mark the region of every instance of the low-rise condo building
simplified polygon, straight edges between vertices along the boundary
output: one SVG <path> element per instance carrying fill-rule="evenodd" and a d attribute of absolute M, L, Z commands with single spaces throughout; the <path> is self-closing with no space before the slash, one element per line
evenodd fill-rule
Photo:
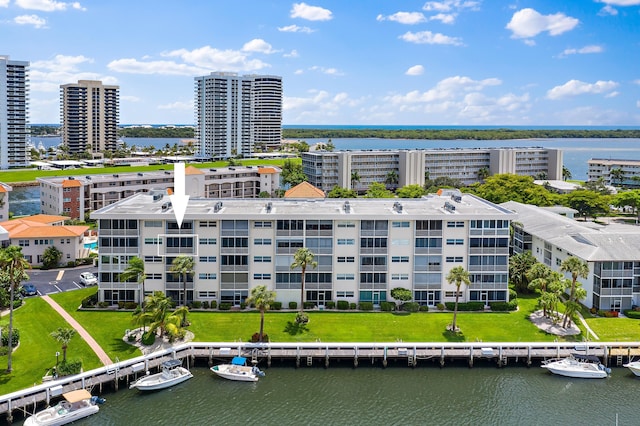
<path fill-rule="evenodd" d="M 599 310 L 621 311 L 640 304 L 640 227 L 632 225 L 615 223 L 603 225 L 592 222 L 580 222 L 547 209 L 510 201 L 500 205 L 518 214 L 518 219 L 514 222 L 513 249 L 515 254 L 529 250 L 538 261 L 548 266 L 553 270 L 558 271 L 563 260 L 571 256 L 575 256 L 588 263 L 589 269 L 588 278 L 578 278 L 587 293 L 587 298 L 582 303 L 588 307 L 594 307 Z M 571 278 L 571 274 L 566 274 L 567 278 Z"/>
<path fill-rule="evenodd" d="M 446 177 L 455 179 L 466 185 L 475 183 L 490 175 L 508 173 L 552 180 L 562 180 L 562 150 L 539 148 L 466 148 L 460 149 L 387 150 L 338 151 L 332 152 L 318 151 L 302 153 L 303 170 L 311 184 L 327 192 L 335 186 L 352 189 L 362 193 L 373 183 L 383 183 L 399 187 L 412 184 L 424 185 L 426 179 L 434 180 L 439 177 Z"/>
<path fill-rule="evenodd" d="M 445 280 L 452 267 L 461 266 L 470 272 L 471 285 L 460 289 L 462 301 L 508 301 L 508 281 L 509 227 L 516 214 L 478 197 L 453 191 L 416 199 L 232 199 L 190 198 L 181 228 L 177 223 L 169 198 L 162 190 L 146 194 L 139 194 L 93 212 L 90 217 L 97 220 L 99 229 L 99 299 L 106 302 L 139 301 L 143 292 L 162 291 L 176 301 L 184 300 L 182 276 L 171 271 L 172 260 L 181 255 L 193 257 L 195 267 L 186 284 L 186 301 L 215 301 L 238 305 L 246 299 L 253 287 L 263 285 L 277 293 L 276 299 L 284 304 L 300 300 L 301 272 L 290 267 L 297 249 L 305 247 L 315 254 L 316 268 L 308 268 L 305 275 L 305 300 L 322 307 L 327 301 L 372 302 L 376 304 L 391 299 L 390 290 L 398 286 L 410 289 L 416 302 L 432 306 L 455 299 L 455 287 Z M 144 287 L 134 282 L 120 282 L 119 277 L 134 255 L 144 260 L 146 277 Z"/>
<path fill-rule="evenodd" d="M 137 193 L 146 192 L 152 189 L 172 189 L 174 185 L 174 177 L 173 170 L 134 173 L 100 174 L 81 176 L 38 178 L 40 189 L 41 212 L 47 214 L 62 214 L 72 218 L 84 220 L 85 214 L 116 202 Z M 259 167 L 247 166 L 216 168 L 198 168 L 191 166 L 185 169 L 186 195 L 198 197 L 221 198 L 257 198 L 262 191 L 272 196 L 280 187 L 280 169 L 272 166 Z"/>
<path fill-rule="evenodd" d="M 602 178 L 604 185 L 623 187 L 640 187 L 640 160 L 618 159 L 596 159 L 588 160 L 588 181 L 597 181 Z"/>

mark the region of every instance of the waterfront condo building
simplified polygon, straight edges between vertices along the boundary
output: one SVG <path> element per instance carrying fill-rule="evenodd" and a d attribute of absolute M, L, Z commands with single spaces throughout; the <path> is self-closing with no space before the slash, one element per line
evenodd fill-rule
<path fill-rule="evenodd" d="M 562 261 L 569 257 L 574 256 L 586 262 L 589 268 L 588 278 L 578 278 L 587 293 L 586 299 L 581 301 L 585 306 L 607 311 L 622 311 L 640 305 L 640 229 L 637 225 L 615 223 L 603 224 L 592 222 L 580 222 L 547 209 L 511 201 L 500 205 L 518 215 L 517 220 L 513 224 L 513 253 L 531 252 L 538 261 L 559 272 Z M 571 280 L 571 274 L 566 272 L 565 277 Z"/>
<path fill-rule="evenodd" d="M 604 185 L 623 187 L 632 187 L 636 188 L 640 187 L 640 160 L 624 159 L 601 159 L 596 158 L 588 160 L 588 181 L 597 181 L 602 178 Z"/>
<path fill-rule="evenodd" d="M 150 191 L 152 189 L 174 189 L 174 174 L 172 170 L 110 174 L 97 174 L 81 176 L 37 178 L 40 189 L 41 213 L 56 215 L 62 214 L 74 219 L 84 220 L 87 213 L 111 204 L 137 193 Z M 280 169 L 273 166 L 246 166 L 215 168 L 198 168 L 191 166 L 185 168 L 186 194 L 191 196 L 217 198 L 257 198 L 262 192 L 274 197 L 276 191 L 280 186 Z"/>
<path fill-rule="evenodd" d="M 199 155 L 206 158 L 223 159 L 239 156 L 248 157 L 256 150 L 266 150 L 279 146 L 282 136 L 282 78 L 278 76 L 264 75 L 241 75 L 225 72 L 215 72 L 208 75 L 195 78 L 195 106 L 196 138 L 199 149 Z"/>
<path fill-rule="evenodd" d="M 30 155 L 28 149 L 29 135 L 28 112 L 28 74 L 29 62 L 11 60 L 5 55 L 0 55 L 0 169 L 28 166 Z"/>
<path fill-rule="evenodd" d="M 538 179 L 555 180 L 562 180 L 562 151 L 557 149 L 533 148 L 524 148 L 486 148 L 399 150 L 362 150 L 327 152 L 322 151 L 306 152 L 302 154 L 303 171 L 311 184 L 327 192 L 335 186 L 352 189 L 362 193 L 373 183 L 384 183 L 397 187 L 413 184 L 424 185 L 426 179 L 433 180 L 440 177 L 446 177 L 458 180 L 465 186 L 481 181 L 483 177 L 498 174 L 508 173 L 533 177 Z"/>
<path fill-rule="evenodd" d="M 305 247 L 315 254 L 316 268 L 307 268 L 305 276 L 305 300 L 321 307 L 328 301 L 371 302 L 375 305 L 391 299 L 390 291 L 397 286 L 412 290 L 414 302 L 431 306 L 455 300 L 455 287 L 445 280 L 452 267 L 461 266 L 470 272 L 471 285 L 460 289 L 461 301 L 508 301 L 509 226 L 516 214 L 476 196 L 452 191 L 416 199 L 228 199 L 190 198 L 181 228 L 177 224 L 168 196 L 162 191 L 146 194 L 139 194 L 93 212 L 99 228 L 99 300 L 111 303 L 140 300 L 142 287 L 147 294 L 160 290 L 176 301 L 184 300 L 182 276 L 171 271 L 172 260 L 181 255 L 193 257 L 195 266 L 186 283 L 186 300 L 226 303 L 239 307 L 254 286 L 263 285 L 276 292 L 276 299 L 287 306 L 289 301 L 300 301 L 301 271 L 290 267 L 297 249 Z M 143 287 L 134 282 L 120 282 L 119 277 L 134 255 L 144 260 L 146 277 Z"/>
<path fill-rule="evenodd" d="M 119 119 L 119 86 L 109 85 L 103 85 L 101 81 L 87 80 L 79 80 L 78 83 L 61 85 L 61 136 L 62 144 L 67 147 L 70 154 L 89 154 L 96 157 L 102 156 L 105 151 L 114 152 L 117 148 L 117 131 Z"/>

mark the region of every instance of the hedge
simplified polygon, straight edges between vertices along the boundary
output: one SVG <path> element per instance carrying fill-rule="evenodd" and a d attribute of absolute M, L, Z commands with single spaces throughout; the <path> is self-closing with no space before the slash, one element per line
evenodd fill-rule
<path fill-rule="evenodd" d="M 518 304 L 517 299 L 513 299 L 508 302 L 490 302 L 489 305 L 490 306 L 492 311 L 513 311 L 517 310 L 518 306 Z"/>
<path fill-rule="evenodd" d="M 484 302 L 468 302 L 464 303 L 458 303 L 458 311 L 480 311 L 484 310 Z M 454 310 L 455 304 L 454 302 L 445 302 L 445 307 L 446 305 L 447 310 L 452 311 Z"/>
<path fill-rule="evenodd" d="M 419 303 L 415 302 L 408 302 L 403 304 L 402 309 L 407 312 L 418 312 L 420 308 L 420 307 Z"/>
<path fill-rule="evenodd" d="M 338 300 L 337 303 L 337 309 L 342 310 L 348 310 L 349 308 L 349 302 L 345 300 Z"/>

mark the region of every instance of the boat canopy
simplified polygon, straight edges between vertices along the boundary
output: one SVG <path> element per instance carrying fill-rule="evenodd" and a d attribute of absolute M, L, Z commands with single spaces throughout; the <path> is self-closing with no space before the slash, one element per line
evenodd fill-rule
<path fill-rule="evenodd" d="M 162 363 L 162 367 L 166 369 L 169 369 L 177 367 L 182 365 L 182 361 L 181 360 L 173 359 L 174 360 L 169 360 Z"/>
<path fill-rule="evenodd" d="M 92 397 L 91 393 L 84 389 L 81 389 L 73 391 L 63 394 L 63 396 L 69 403 L 73 403 L 89 399 Z"/>
<path fill-rule="evenodd" d="M 575 359 L 579 361 L 594 362 L 600 362 L 600 360 L 597 356 L 593 355 L 587 355 L 583 354 L 573 353 L 572 355 Z"/>
<path fill-rule="evenodd" d="M 244 357 L 237 356 L 233 358 L 231 363 L 234 365 L 246 365 L 246 358 Z"/>

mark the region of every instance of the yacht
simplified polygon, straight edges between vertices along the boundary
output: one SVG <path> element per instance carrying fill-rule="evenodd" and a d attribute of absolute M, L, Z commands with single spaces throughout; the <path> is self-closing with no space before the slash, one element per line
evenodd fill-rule
<path fill-rule="evenodd" d="M 555 374 L 568 377 L 581 378 L 605 378 L 610 375 L 611 370 L 603 365 L 598 357 L 593 355 L 574 354 L 566 358 L 545 361 L 541 367 L 546 369 Z"/>

